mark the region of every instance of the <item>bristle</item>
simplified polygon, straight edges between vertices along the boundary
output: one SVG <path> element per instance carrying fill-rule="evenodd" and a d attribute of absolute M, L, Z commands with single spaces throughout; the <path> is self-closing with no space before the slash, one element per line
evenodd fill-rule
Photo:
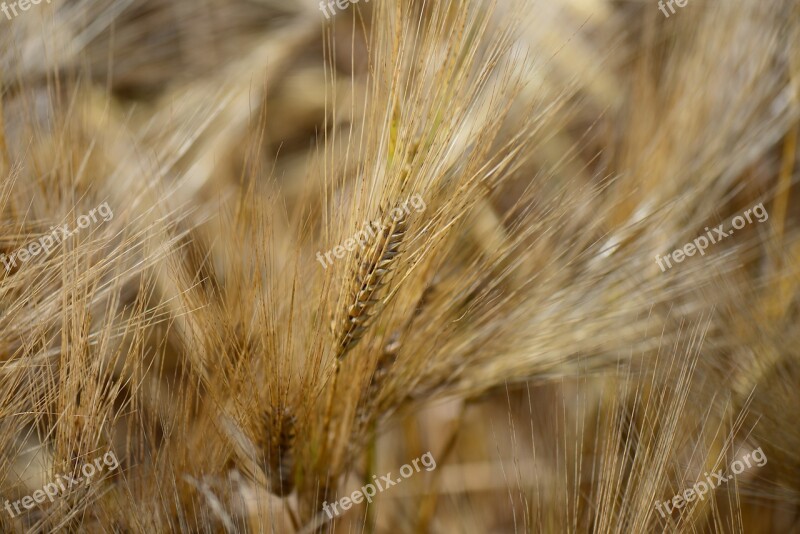
<path fill-rule="evenodd" d="M 384 347 L 377 361 L 375 368 L 368 385 L 365 391 L 359 399 L 355 418 L 358 425 L 365 426 L 370 422 L 370 418 L 375 415 L 376 410 L 368 404 L 375 402 L 386 380 L 390 374 L 391 369 L 397 360 L 397 355 L 400 348 L 400 343 L 398 337 L 393 335 Z"/>
<path fill-rule="evenodd" d="M 246 533 L 429 532 L 755 533 L 792 532 L 800 515 L 800 356 L 800 192 L 800 2 L 796 0 L 335 0 L 0 0 L 0 504 L 0 532 Z M 694 500 L 709 473 L 727 468 L 731 477 Z M 47 488 L 79 473 L 84 480 L 49 497 Z M 113 469 L 105 455 L 113 451 L 121 463 Z"/>

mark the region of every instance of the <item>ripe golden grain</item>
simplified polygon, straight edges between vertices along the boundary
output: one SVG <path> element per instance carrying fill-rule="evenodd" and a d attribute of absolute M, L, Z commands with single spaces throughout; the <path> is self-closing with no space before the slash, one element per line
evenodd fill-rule
<path fill-rule="evenodd" d="M 337 360 L 342 360 L 359 342 L 370 325 L 374 317 L 381 310 L 383 290 L 388 281 L 389 276 L 401 253 L 400 248 L 407 230 L 407 215 L 399 209 L 402 214 L 398 219 L 387 223 L 386 218 L 377 236 L 368 239 L 363 258 L 360 251 L 356 255 L 356 267 L 353 271 L 351 295 L 351 303 L 348 307 L 338 330 L 336 356 Z"/>

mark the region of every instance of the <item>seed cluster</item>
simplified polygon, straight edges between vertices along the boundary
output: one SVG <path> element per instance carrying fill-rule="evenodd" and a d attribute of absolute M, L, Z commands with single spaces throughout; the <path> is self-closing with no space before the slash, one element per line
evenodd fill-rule
<path fill-rule="evenodd" d="M 388 276 L 394 266 L 396 258 L 400 253 L 400 247 L 407 230 L 407 216 L 404 214 L 390 224 L 384 225 L 383 229 L 374 240 L 375 242 L 366 247 L 365 258 L 357 257 L 357 269 L 353 278 L 355 284 L 351 295 L 352 303 L 348 306 L 345 317 L 340 326 L 337 347 L 337 359 L 341 360 L 358 343 L 369 326 L 371 320 L 377 313 L 382 291 L 388 280 Z"/>

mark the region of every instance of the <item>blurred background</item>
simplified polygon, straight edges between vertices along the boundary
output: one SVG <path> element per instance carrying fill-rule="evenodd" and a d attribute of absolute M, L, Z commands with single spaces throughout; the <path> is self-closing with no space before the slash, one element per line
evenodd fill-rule
<path fill-rule="evenodd" d="M 0 21 L 2 252 L 7 254 L 106 200 L 114 207 L 115 219 L 66 243 L 55 255 L 0 274 L 1 495 L 15 501 L 113 447 L 121 461 L 121 472 L 16 518 L 0 513 L 3 532 L 800 532 L 800 391 L 797 160 L 800 7 L 795 0 L 690 1 L 666 17 L 655 1 L 366 0 L 324 13 L 314 0 L 52 0 Z M 409 179 L 426 187 L 427 216 L 439 226 L 414 227 L 408 250 L 442 236 L 441 275 L 415 285 L 375 328 L 381 340 L 361 342 L 364 356 L 330 386 L 330 353 L 319 351 L 350 264 L 323 272 L 312 256 L 341 242 L 371 216 L 363 190 Z M 429 451 L 438 463 L 329 522 L 320 505 L 351 493 L 376 475 L 393 472 Z M 770 216 L 663 273 L 654 261 L 761 202 Z M 663 516 L 655 507 L 760 447 L 769 462 L 742 472 L 706 497 Z M 472 158 L 486 164 L 461 217 L 444 198 Z M 367 408 L 355 397 L 324 414 L 326 385 L 336 400 L 363 389 L 378 399 Z M 392 319 L 413 332 L 397 357 Z M 422 326 L 398 317 L 429 304 Z M 369 175 L 370 163 L 388 155 L 389 171 Z M 405 153 L 409 164 L 393 174 L 391 157 Z M 455 163 L 440 175 L 428 169 L 449 156 Z M 440 107 L 421 105 L 427 90 Z M 489 181 L 495 164 L 503 181 Z"/>

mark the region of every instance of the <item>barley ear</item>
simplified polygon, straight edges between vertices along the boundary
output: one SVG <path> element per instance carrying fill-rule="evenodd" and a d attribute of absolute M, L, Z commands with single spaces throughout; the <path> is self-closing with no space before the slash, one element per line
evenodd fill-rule
<path fill-rule="evenodd" d="M 288 408 L 275 407 L 264 414 L 264 428 L 262 436 L 263 441 L 258 444 L 265 457 L 268 470 L 269 488 L 271 493 L 281 497 L 288 495 L 294 488 L 294 457 L 293 450 L 295 438 L 296 418 Z"/>
<path fill-rule="evenodd" d="M 351 292 L 351 303 L 348 307 L 344 318 L 339 327 L 336 357 L 339 361 L 358 343 L 371 323 L 371 319 L 379 312 L 382 294 L 390 273 L 397 263 L 397 257 L 400 253 L 400 247 L 407 230 L 407 220 L 404 212 L 398 219 L 384 225 L 378 236 L 372 239 L 364 258 L 357 259 L 358 265 L 353 278 L 353 288 Z"/>

